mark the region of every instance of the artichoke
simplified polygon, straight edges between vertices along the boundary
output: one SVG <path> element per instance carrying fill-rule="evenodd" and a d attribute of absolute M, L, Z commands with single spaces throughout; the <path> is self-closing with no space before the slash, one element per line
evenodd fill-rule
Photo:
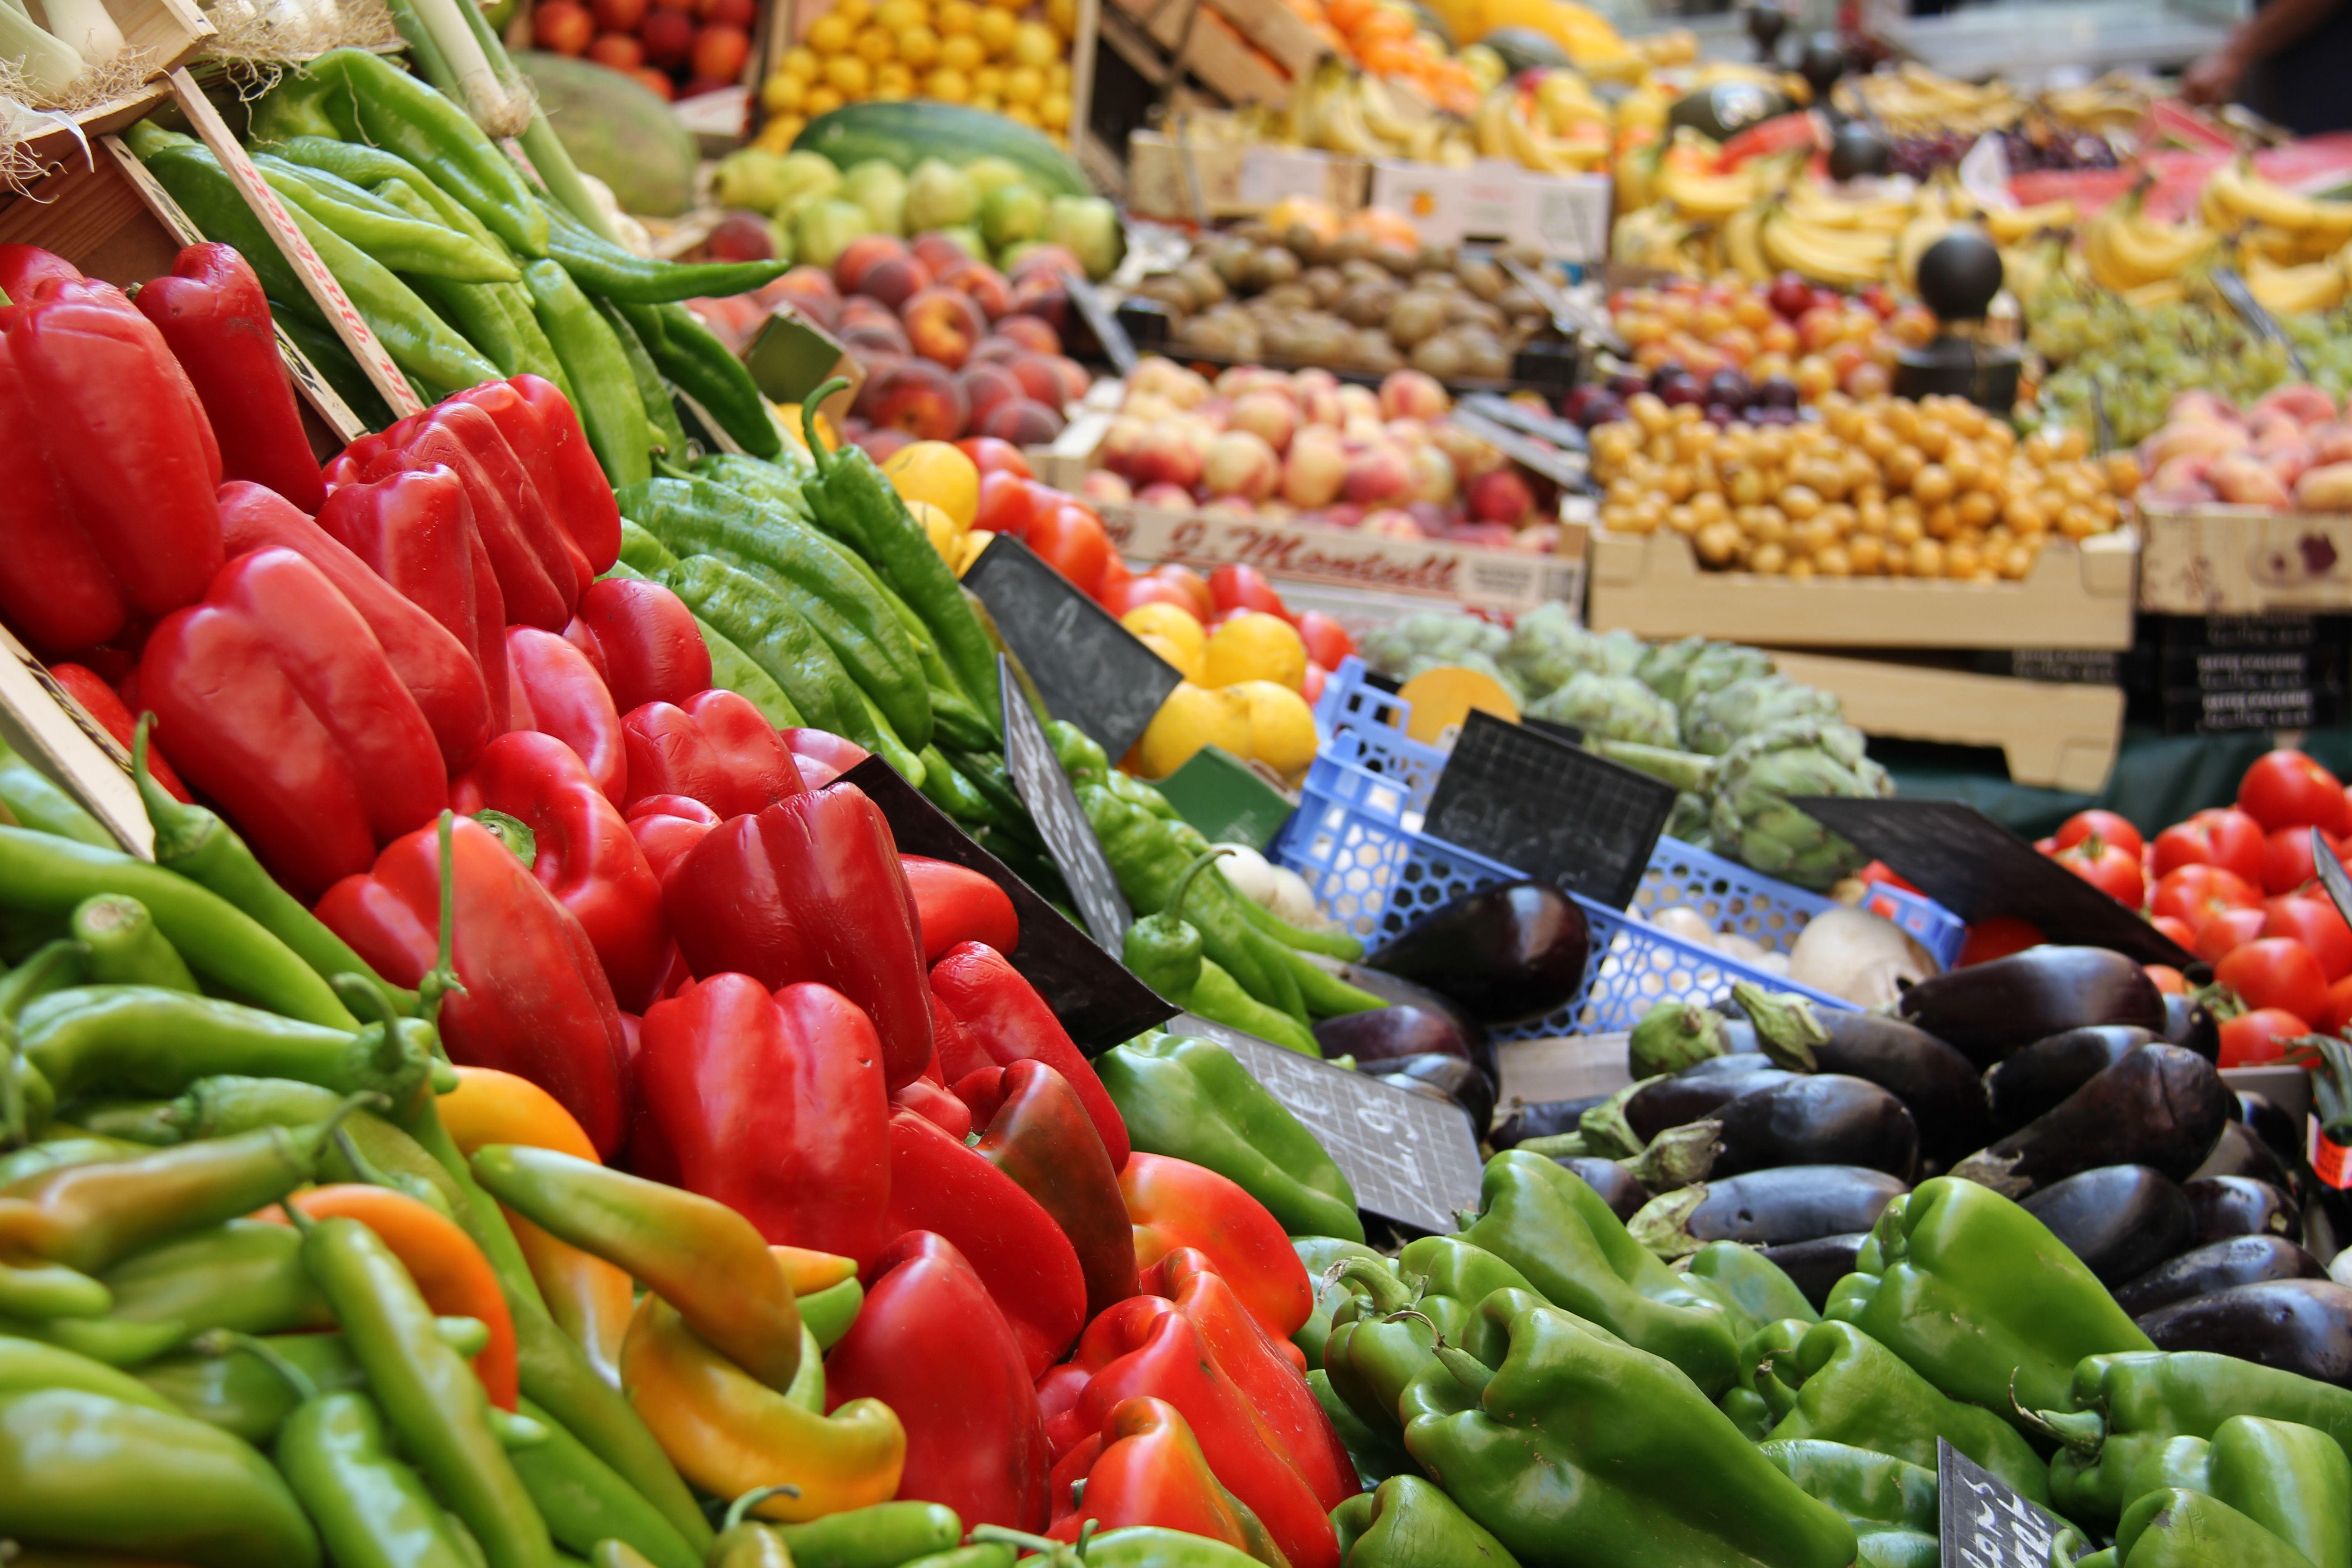
<path fill-rule="evenodd" d="M 1574 674 L 1564 684 L 1526 710 L 1528 716 L 1578 727 L 1589 739 L 1597 737 L 1668 748 L 1678 745 L 1679 734 L 1675 708 L 1633 676 L 1599 674 L 1587 671 Z"/>
<path fill-rule="evenodd" d="M 1697 654 L 1683 670 L 1677 690 L 1670 699 L 1679 710 L 1691 710 L 1702 697 L 1741 681 L 1772 675 L 1775 668 L 1769 657 L 1758 649 L 1739 645 L 1715 643 Z"/>
<path fill-rule="evenodd" d="M 1864 735 L 1851 726 L 1808 718 L 1774 723 L 1735 742 L 1721 758 L 1711 789 L 1710 816 L 1713 847 L 1761 872 L 1803 887 L 1824 890 L 1864 863 L 1864 858 L 1847 841 L 1788 803 L 1788 796 L 1818 795 L 1883 798 L 1895 793 L 1884 770 L 1866 757 Z"/>
<path fill-rule="evenodd" d="M 1495 679 L 1510 696 L 1514 703 L 1525 708 L 1528 700 L 1525 687 L 1487 653 L 1473 649 L 1451 656 L 1423 654 L 1412 656 L 1391 673 L 1402 684 L 1432 668 L 1456 668 L 1475 671 Z"/>
<path fill-rule="evenodd" d="M 1720 756 L 1739 740 L 1775 722 L 1811 717 L 1832 724 L 1843 721 L 1843 709 L 1836 695 L 1774 675 L 1740 680 L 1691 699 L 1682 709 L 1682 731 L 1685 744 L 1696 752 Z"/>
<path fill-rule="evenodd" d="M 1664 1001 L 1657 1002 L 1633 1026 L 1628 1039 L 1628 1069 L 1636 1080 L 1675 1072 L 1727 1053 L 1723 1016 L 1708 1009 L 1685 1003 Z"/>
<path fill-rule="evenodd" d="M 1684 673 L 1697 656 L 1713 645 L 1705 637 L 1694 635 L 1671 643 L 1662 643 L 1648 648 L 1633 672 L 1649 686 L 1670 701 L 1679 701 Z"/>
<path fill-rule="evenodd" d="M 1687 790 L 1678 790 L 1674 805 L 1663 831 L 1664 836 L 1695 847 L 1705 849 L 1710 847 L 1710 808 L 1706 799 Z"/>
<path fill-rule="evenodd" d="M 1373 632 L 1365 638 L 1360 651 L 1369 668 L 1399 679 L 1407 665 L 1417 659 L 1427 660 L 1422 668 L 1463 662 L 1463 656 L 1476 651 L 1491 658 L 1502 652 L 1511 638 L 1503 628 L 1462 612 L 1423 612 L 1402 618 Z"/>
<path fill-rule="evenodd" d="M 1623 630 L 1596 635 L 1577 623 L 1572 612 L 1563 602 L 1552 601 L 1520 617 L 1497 661 L 1515 673 L 1532 693 L 1549 693 L 1580 671 L 1620 676 L 1632 673 L 1644 653 L 1644 645 L 1633 635 Z"/>

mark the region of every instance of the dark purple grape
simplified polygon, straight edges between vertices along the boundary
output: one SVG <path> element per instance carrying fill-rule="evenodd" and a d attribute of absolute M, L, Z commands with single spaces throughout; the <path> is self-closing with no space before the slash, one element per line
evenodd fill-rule
<path fill-rule="evenodd" d="M 1704 416 L 1708 423 L 1720 426 L 1725 426 L 1736 422 L 1739 413 L 1731 405 L 1719 402 L 1706 404 Z"/>
<path fill-rule="evenodd" d="M 1621 422 L 1629 417 L 1625 403 L 1612 391 L 1594 398 L 1585 405 L 1576 420 L 1582 428 L 1589 430 L 1604 424 Z"/>
<path fill-rule="evenodd" d="M 1756 390 L 1756 401 L 1765 408 L 1795 409 L 1801 400 L 1800 390 L 1792 380 L 1785 376 L 1776 374 L 1766 379 Z"/>
<path fill-rule="evenodd" d="M 1703 404 L 1706 400 L 1705 388 L 1696 377 L 1686 372 L 1682 372 L 1657 387 L 1657 395 L 1670 406 L 1690 404 Z"/>
<path fill-rule="evenodd" d="M 1622 371 L 1611 374 L 1607 380 L 1607 391 L 1622 401 L 1649 389 L 1649 379 L 1637 372 Z"/>
<path fill-rule="evenodd" d="M 1663 396 L 1666 385 L 1677 378 L 1689 376 L 1689 372 L 1680 362 L 1669 360 L 1663 363 L 1654 369 L 1649 379 L 1648 389 Z"/>
<path fill-rule="evenodd" d="M 1725 405 L 1734 408 L 1744 407 L 1754 395 L 1747 375 L 1736 368 L 1725 368 L 1717 372 L 1707 379 L 1706 385 L 1708 400 L 1712 404 Z"/>
<path fill-rule="evenodd" d="M 1796 408 L 1785 405 L 1770 405 L 1749 410 L 1748 417 L 1753 423 L 1768 426 L 1790 426 L 1797 423 L 1798 416 Z"/>

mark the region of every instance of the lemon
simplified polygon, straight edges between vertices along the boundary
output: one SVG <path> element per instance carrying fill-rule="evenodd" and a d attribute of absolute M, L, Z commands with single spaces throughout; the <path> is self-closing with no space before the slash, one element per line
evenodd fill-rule
<path fill-rule="evenodd" d="M 1045 89 L 1043 73 L 1032 67 L 1019 66 L 1006 72 L 1003 94 L 1006 101 L 1038 106 Z"/>
<path fill-rule="evenodd" d="M 921 527 L 933 547 L 944 561 L 951 563 L 960 559 L 961 530 L 939 508 L 922 500 L 909 500 L 905 502 L 909 514 Z"/>
<path fill-rule="evenodd" d="M 780 116 L 796 111 L 802 105 L 807 90 L 807 83 L 799 78 L 780 72 L 766 80 L 762 85 L 761 96 L 762 107 L 771 116 Z"/>
<path fill-rule="evenodd" d="M 954 573 L 960 578 L 966 574 L 997 535 L 993 531 L 975 529 L 965 533 L 960 541 L 959 553 L 952 563 Z"/>
<path fill-rule="evenodd" d="M 1003 106 L 999 111 L 1007 118 L 1033 129 L 1039 128 L 1040 122 L 1034 110 L 1027 104 L 1009 103 Z"/>
<path fill-rule="evenodd" d="M 876 99 L 887 101 L 899 101 L 913 97 L 915 89 L 914 72 L 907 64 L 894 61 L 877 68 L 875 73 L 873 93 Z"/>
<path fill-rule="evenodd" d="M 854 29 L 863 25 L 872 17 L 874 6 L 871 0 L 835 0 L 831 15 L 840 16 Z"/>
<path fill-rule="evenodd" d="M 875 23 L 895 33 L 900 33 L 911 26 L 928 24 L 929 17 L 929 8 L 925 0 L 884 0 L 875 12 Z"/>
<path fill-rule="evenodd" d="M 821 116 L 840 109 L 847 100 L 841 92 L 828 83 L 813 88 L 807 94 L 804 103 L 804 112 L 812 118 Z M 856 62 L 862 68 L 863 62 Z"/>
<path fill-rule="evenodd" d="M 911 503 L 918 501 L 935 507 L 950 519 L 959 532 L 971 526 L 977 516 L 980 473 L 972 459 L 950 443 L 934 440 L 914 442 L 891 456 L 883 469 L 901 496 Z"/>
<path fill-rule="evenodd" d="M 831 56 L 845 53 L 851 47 L 855 36 L 855 26 L 837 11 L 817 19 L 811 25 L 805 36 L 806 47 L 819 56 Z"/>
<path fill-rule="evenodd" d="M 1242 697 L 1247 707 L 1251 730 L 1249 756 L 1266 764 L 1288 781 L 1304 773 L 1315 759 L 1318 741 L 1310 707 L 1297 691 L 1271 680 L 1248 680 L 1228 689 L 1228 694 Z"/>
<path fill-rule="evenodd" d="M 893 59 L 896 54 L 896 41 L 892 33 L 877 26 L 861 29 L 855 41 L 854 47 L 857 55 L 871 66 L 877 67 Z"/>
<path fill-rule="evenodd" d="M 950 67 L 942 66 L 930 71 L 924 79 L 923 89 L 925 96 L 943 102 L 962 103 L 969 100 L 971 93 L 969 80 L 963 72 Z"/>
<path fill-rule="evenodd" d="M 1037 111 L 1041 124 L 1051 130 L 1059 131 L 1067 127 L 1072 110 L 1072 102 L 1067 91 L 1051 89 L 1038 101 Z"/>
<path fill-rule="evenodd" d="M 984 51 L 977 39 L 968 35 L 959 35 L 943 37 L 940 54 L 940 66 L 967 75 L 984 62 Z"/>
<path fill-rule="evenodd" d="M 1205 652 L 1207 635 L 1196 616 L 1174 605 L 1150 601 L 1135 607 L 1120 617 L 1120 625 L 1139 637 L 1150 633 L 1163 637 L 1186 651 L 1188 660 L 1197 663 Z"/>
<path fill-rule="evenodd" d="M 1045 68 L 1045 80 L 1049 90 L 1067 92 L 1072 84 L 1073 75 L 1069 62 L 1065 59 L 1056 59 Z"/>
<path fill-rule="evenodd" d="M 1062 47 L 1060 39 L 1049 26 L 1033 20 L 1017 23 L 1012 41 L 1012 54 L 1016 63 L 1042 70 L 1060 56 Z"/>
<path fill-rule="evenodd" d="M 971 0 L 944 0 L 936 12 L 935 27 L 944 37 L 965 36 L 973 32 L 981 8 Z"/>
<path fill-rule="evenodd" d="M 1189 651 L 1180 647 L 1170 638 L 1156 632 L 1138 633 L 1137 640 L 1178 670 L 1187 681 L 1197 683 L 1201 675 L 1201 660 L 1197 650 Z"/>
<path fill-rule="evenodd" d="M 998 112 L 1002 107 L 1001 101 L 995 95 L 975 93 L 969 101 L 971 108 L 990 112 Z"/>
<path fill-rule="evenodd" d="M 898 58 L 917 70 L 927 68 L 938 60 L 941 41 L 938 34 L 928 25 L 917 24 L 897 34 Z"/>
<path fill-rule="evenodd" d="M 1006 74 L 1003 67 L 990 65 L 980 68 L 971 74 L 975 98 L 985 97 L 995 102 L 1001 102 L 1003 97 Z"/>
<path fill-rule="evenodd" d="M 1204 660 L 1209 685 L 1222 687 L 1254 679 L 1272 680 L 1295 691 L 1304 684 L 1307 655 L 1298 633 L 1286 621 L 1268 613 L 1254 611 L 1233 616 L 1208 637 Z"/>
<path fill-rule="evenodd" d="M 1045 0 L 1045 14 L 1047 22 L 1062 38 L 1070 38 L 1076 31 L 1077 5 L 1076 0 Z"/>
<path fill-rule="evenodd" d="M 871 86 L 871 72 L 867 61 L 856 54 L 835 56 L 825 63 L 825 81 L 846 100 L 856 100 L 864 97 Z"/>
<path fill-rule="evenodd" d="M 821 63 L 814 50 L 807 47 L 796 46 L 787 51 L 779 68 L 780 73 L 799 80 L 805 84 L 814 81 L 820 74 Z"/>
<path fill-rule="evenodd" d="M 1240 757 L 1251 754 L 1250 708 L 1245 697 L 1182 681 L 1172 690 L 1152 720 L 1138 745 L 1138 760 L 1144 776 L 1160 778 L 1175 771 L 1205 745 L 1216 744 Z"/>
<path fill-rule="evenodd" d="M 1002 58 L 1013 46 L 1019 26 L 1010 13 L 992 7 L 982 12 L 976 22 L 975 34 L 991 58 Z"/>

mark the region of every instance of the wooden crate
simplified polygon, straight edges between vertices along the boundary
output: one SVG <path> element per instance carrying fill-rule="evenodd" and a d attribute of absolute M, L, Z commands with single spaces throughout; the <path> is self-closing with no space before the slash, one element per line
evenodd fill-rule
<path fill-rule="evenodd" d="M 1208 0 L 1247 40 L 1295 79 L 1311 70 L 1330 47 L 1308 23 L 1279 0 Z"/>
<path fill-rule="evenodd" d="M 1301 196 L 1322 202 L 1344 216 L 1364 206 L 1370 163 L 1362 157 L 1300 149 L 1179 140 L 1158 132 L 1138 131 L 1129 137 L 1128 206 L 1138 215 L 1181 222 L 1213 221 L 1260 214 L 1286 196 Z M 1194 181 L 1200 205 L 1195 206 Z"/>
<path fill-rule="evenodd" d="M 141 120 L 171 99 L 170 88 L 158 79 L 196 58 L 217 34 L 192 0 L 106 0 L 106 7 L 121 31 L 128 48 L 146 51 L 144 82 L 132 91 L 74 113 L 73 121 L 85 139 L 121 131 Z M 62 128 L 31 141 L 30 151 L 46 164 L 64 161 L 85 162 L 81 142 Z"/>
<path fill-rule="evenodd" d="M 1123 19 L 1147 35 L 1161 51 L 1172 51 L 1183 45 L 1182 65 L 1203 83 L 1233 104 L 1257 102 L 1278 106 L 1288 101 L 1293 84 L 1291 76 L 1219 11 L 1202 4 L 1194 14 L 1188 40 L 1185 37 L 1186 0 L 1112 0 L 1110 13 L 1106 15 L 1104 33 L 1114 44 L 1119 40 L 1115 19 Z"/>
<path fill-rule="evenodd" d="M 2053 647 L 2120 649 L 2131 646 L 2139 546 L 2137 535 L 2127 528 L 2074 545 L 2056 542 L 2044 549 L 2023 581 L 1994 584 L 1897 578 L 1792 581 L 1784 577 L 1701 570 L 1686 537 L 1664 530 L 1647 535 L 1599 531 L 1592 535 L 1588 622 L 1597 629 L 1629 629 L 1654 640 L 1696 634 L 1744 643 L 1821 647 L 1977 648 Z"/>
<path fill-rule="evenodd" d="M 2141 521 L 2147 536 L 2140 584 L 2139 605 L 2149 612 L 2200 616 L 2281 612 L 2338 613 L 2352 609 L 2352 514 L 2283 511 L 2259 507 L 2214 505 L 2180 509 L 2144 508 Z"/>
<path fill-rule="evenodd" d="M 1855 658 L 1772 649 L 1771 654 L 1782 676 L 1837 694 L 1849 721 L 1869 735 L 2000 748 L 2014 783 L 2093 795 L 2103 787 L 2118 752 L 2125 705 L 2124 692 L 2118 687 L 2032 681 L 1891 660 Z"/>

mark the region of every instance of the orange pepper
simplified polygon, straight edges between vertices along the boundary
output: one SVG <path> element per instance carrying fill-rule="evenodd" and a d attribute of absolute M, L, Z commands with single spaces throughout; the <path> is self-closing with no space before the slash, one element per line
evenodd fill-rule
<path fill-rule="evenodd" d="M 472 1364 L 492 1404 L 509 1414 L 518 1408 L 519 1373 L 516 1337 L 511 1316 L 495 1271 L 477 1244 L 457 1224 L 416 1198 L 387 1188 L 354 1183 L 310 1187 L 286 1199 L 312 1218 L 350 1217 L 366 1225 L 404 1264 L 436 1315 L 472 1317 L 483 1322 L 489 1337 Z M 281 1206 L 273 1205 L 257 1217 L 290 1225 Z"/>
<path fill-rule="evenodd" d="M 493 1143 L 519 1143 L 554 1150 L 601 1163 L 593 1143 L 570 1112 L 544 1089 L 517 1075 L 490 1068 L 458 1067 L 459 1089 L 437 1098 L 436 1104 L 443 1124 L 461 1151 L 469 1155 L 479 1146 Z"/>

